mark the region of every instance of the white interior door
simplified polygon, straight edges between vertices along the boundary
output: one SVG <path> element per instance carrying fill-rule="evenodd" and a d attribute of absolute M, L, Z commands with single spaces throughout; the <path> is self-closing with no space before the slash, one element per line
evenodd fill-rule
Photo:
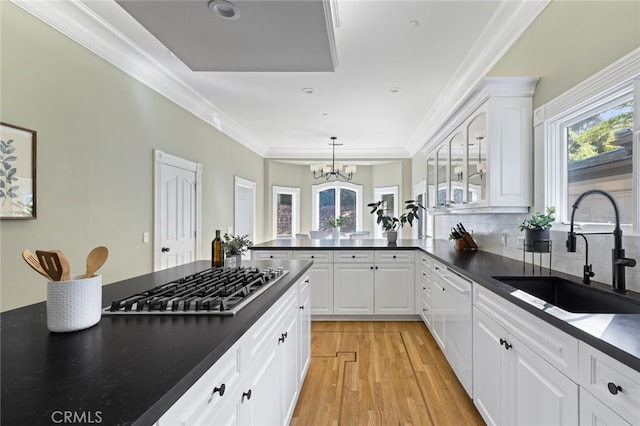
<path fill-rule="evenodd" d="M 235 181 L 234 235 L 248 235 L 251 241 L 255 241 L 255 237 L 254 233 L 255 227 L 255 191 L 256 183 L 236 176 Z"/>
<path fill-rule="evenodd" d="M 381 200 L 385 202 L 381 207 L 385 212 L 385 214 L 394 217 L 398 217 L 398 186 L 391 186 L 389 187 L 380 187 L 374 188 L 374 198 L 377 202 Z M 375 220 L 378 216 L 374 216 L 374 238 L 379 239 L 384 237 L 381 225 L 376 224 Z"/>
<path fill-rule="evenodd" d="M 200 221 L 201 197 L 198 183 L 201 176 L 202 165 L 155 150 L 155 157 L 154 177 L 156 199 L 155 203 L 154 263 L 154 270 L 159 270 L 191 262 L 200 258 Z"/>

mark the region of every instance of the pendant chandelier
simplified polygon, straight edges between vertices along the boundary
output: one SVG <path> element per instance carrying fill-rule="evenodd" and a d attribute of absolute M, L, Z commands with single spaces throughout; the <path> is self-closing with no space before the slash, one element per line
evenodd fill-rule
<path fill-rule="evenodd" d="M 341 171 L 343 167 L 341 164 L 335 162 L 335 146 L 341 146 L 342 144 L 336 143 L 337 137 L 331 137 L 330 145 L 332 146 L 332 162 L 330 166 L 325 164 L 312 164 L 310 167 L 312 173 L 315 179 L 324 179 L 328 180 L 335 178 L 336 180 L 351 181 L 356 170 L 356 165 L 350 165 L 344 166 L 344 172 Z"/>

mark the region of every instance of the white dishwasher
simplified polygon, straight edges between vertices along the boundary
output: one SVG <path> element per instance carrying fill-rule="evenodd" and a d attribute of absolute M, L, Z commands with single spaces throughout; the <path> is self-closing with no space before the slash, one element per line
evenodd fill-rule
<path fill-rule="evenodd" d="M 444 288 L 445 310 L 445 355 L 449 363 L 468 394 L 471 398 L 472 392 L 472 286 L 472 281 L 450 269 L 437 271 L 441 277 L 440 282 Z"/>

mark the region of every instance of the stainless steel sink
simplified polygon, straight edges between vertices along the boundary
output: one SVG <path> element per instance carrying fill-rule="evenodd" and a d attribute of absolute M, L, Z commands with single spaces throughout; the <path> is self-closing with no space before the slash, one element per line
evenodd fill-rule
<path fill-rule="evenodd" d="M 494 276 L 493 278 L 564 310 L 573 313 L 595 313 L 640 314 L 640 302 L 625 296 L 567 280 L 563 278 L 550 276 L 546 277 L 502 276 Z"/>

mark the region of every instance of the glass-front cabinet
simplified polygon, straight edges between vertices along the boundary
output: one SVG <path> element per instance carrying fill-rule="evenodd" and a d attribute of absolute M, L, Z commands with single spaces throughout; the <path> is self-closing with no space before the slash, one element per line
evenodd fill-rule
<path fill-rule="evenodd" d="M 449 199 L 448 165 L 449 159 L 449 143 L 444 143 L 436 150 L 436 165 L 437 163 L 436 172 L 437 189 L 436 196 L 436 207 L 449 207 L 450 204 Z"/>
<path fill-rule="evenodd" d="M 487 166 L 489 142 L 486 136 L 486 113 L 483 109 L 470 119 L 466 129 L 466 145 L 467 159 L 466 163 L 467 183 L 467 203 L 472 204 L 486 202 L 487 196 Z"/>
<path fill-rule="evenodd" d="M 427 203 L 425 206 L 430 209 L 435 208 L 437 204 L 436 191 L 436 167 L 435 154 L 427 155 L 427 170 L 426 183 Z"/>
<path fill-rule="evenodd" d="M 434 214 L 454 211 L 461 213 L 526 213 L 533 202 L 533 116 L 532 97 L 538 79 L 527 77 L 489 77 L 484 79 L 472 94 L 438 131 L 428 144 L 425 153 L 427 157 L 427 191 L 431 196 L 431 188 L 435 186 L 435 202 L 429 201 L 430 212 Z"/>

